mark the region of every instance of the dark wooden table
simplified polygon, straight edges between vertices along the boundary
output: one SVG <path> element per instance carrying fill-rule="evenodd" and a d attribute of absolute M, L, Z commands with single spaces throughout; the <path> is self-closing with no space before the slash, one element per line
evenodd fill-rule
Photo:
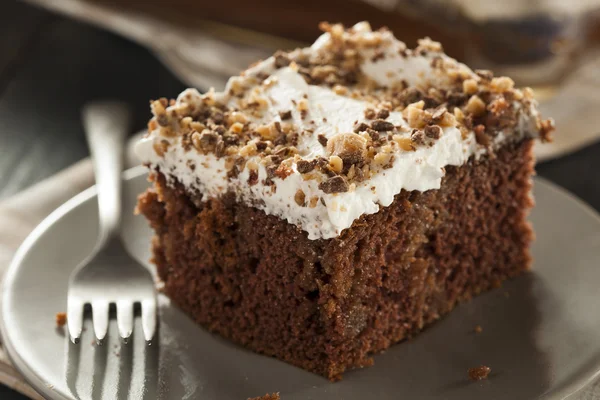
<path fill-rule="evenodd" d="M 51 175 L 88 155 L 80 119 L 80 108 L 91 99 L 108 98 L 126 100 L 135 107 L 135 130 L 144 128 L 149 115 L 148 99 L 160 97 L 174 97 L 185 87 L 145 49 L 122 38 L 80 23 L 22 4 L 16 0 L 8 0 L 3 3 L 0 15 L 0 200 Z M 568 189 L 600 211 L 600 179 L 596 178 L 600 166 L 600 142 L 572 155 L 538 165 L 539 174 Z M 24 399 L 19 395 L 0 385 L 0 398 L 8 400 Z"/>

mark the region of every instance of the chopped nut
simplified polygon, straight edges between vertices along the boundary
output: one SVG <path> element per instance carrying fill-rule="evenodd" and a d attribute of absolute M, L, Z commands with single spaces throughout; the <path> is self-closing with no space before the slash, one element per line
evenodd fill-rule
<path fill-rule="evenodd" d="M 482 366 L 471 368 L 468 371 L 468 373 L 469 379 L 474 380 L 483 380 L 487 378 L 491 371 L 491 368 L 482 365 Z"/>
<path fill-rule="evenodd" d="M 167 140 L 162 140 L 158 142 L 154 142 L 153 147 L 154 150 L 159 157 L 164 157 L 164 155 L 167 151 L 170 144 Z"/>
<path fill-rule="evenodd" d="M 374 159 L 374 163 L 384 168 L 388 168 L 391 167 L 391 164 L 394 159 L 394 155 L 390 153 L 386 153 L 380 152 L 375 155 Z"/>
<path fill-rule="evenodd" d="M 461 109 L 457 107 L 455 107 L 453 112 L 455 117 L 457 121 L 462 123 L 464 121 L 465 117 L 465 116 Z"/>
<path fill-rule="evenodd" d="M 280 133 L 278 128 L 277 130 L 277 125 L 273 123 L 272 123 L 268 125 L 261 125 L 259 126 L 255 129 L 258 134 L 263 138 L 268 140 L 272 140 L 276 138 L 279 133 Z"/>
<path fill-rule="evenodd" d="M 243 113 L 235 111 L 230 114 L 228 118 L 228 122 L 231 126 L 235 123 L 239 123 L 243 124 L 247 122 L 247 118 Z"/>
<path fill-rule="evenodd" d="M 389 131 L 393 130 L 394 126 L 391 122 L 386 121 L 382 119 L 377 119 L 371 123 L 371 128 L 375 130 L 380 132 L 383 131 Z"/>
<path fill-rule="evenodd" d="M 315 208 L 317 205 L 319 201 L 319 197 L 315 196 L 312 196 L 309 202 L 309 208 Z"/>
<path fill-rule="evenodd" d="M 219 136 L 213 132 L 208 129 L 203 129 L 202 133 L 194 132 L 191 137 L 194 147 L 199 151 L 206 153 L 214 150 L 219 140 Z"/>
<path fill-rule="evenodd" d="M 343 177 L 338 175 L 328 179 L 328 180 L 323 182 L 319 184 L 319 189 L 328 194 L 332 193 L 336 193 L 347 192 L 349 188 L 348 184 Z"/>
<path fill-rule="evenodd" d="M 169 122 L 167 117 L 166 110 L 166 106 L 163 101 L 159 100 L 158 100 L 151 102 L 151 111 L 156 117 L 156 119 L 159 125 L 163 126 L 167 126 Z"/>
<path fill-rule="evenodd" d="M 511 90 L 514 86 L 514 82 L 511 78 L 505 77 L 497 77 L 499 78 L 494 78 L 491 80 L 490 87 L 494 92 L 501 93 Z"/>
<path fill-rule="evenodd" d="M 366 155 L 366 150 L 367 140 L 358 134 L 352 133 L 341 133 L 335 135 L 328 140 L 327 149 L 328 154 L 339 156 L 345 163 L 354 164 L 362 161 Z"/>
<path fill-rule="evenodd" d="M 423 49 L 426 50 L 434 52 L 442 52 L 443 50 L 441 43 L 432 40 L 428 37 L 424 37 L 426 38 L 420 39 L 418 41 L 418 47 Z"/>
<path fill-rule="evenodd" d="M 305 203 L 306 198 L 305 194 L 300 188 L 295 194 L 294 198 L 296 203 L 300 206 L 302 207 L 306 206 L 306 201 Z"/>
<path fill-rule="evenodd" d="M 427 112 L 423 111 L 424 102 L 420 100 L 420 102 L 409 105 L 405 110 L 405 115 L 410 127 L 419 129 L 424 127 L 426 125 L 427 121 L 430 116 Z"/>
<path fill-rule="evenodd" d="M 415 149 L 410 138 L 406 137 L 403 137 L 399 135 L 395 135 L 394 134 L 393 139 L 403 151 L 414 151 Z"/>
<path fill-rule="evenodd" d="M 366 119 L 372 119 L 376 118 L 376 114 L 377 115 L 375 110 L 371 108 L 368 108 L 364 110 L 364 115 Z"/>
<path fill-rule="evenodd" d="M 477 95 L 473 95 L 468 101 L 465 110 L 469 113 L 475 116 L 479 116 L 485 113 L 486 109 L 486 106 L 482 99 L 478 96 Z"/>
<path fill-rule="evenodd" d="M 463 92 L 470 95 L 477 93 L 478 89 L 478 85 L 476 80 L 474 79 L 466 79 L 463 83 Z"/>
<path fill-rule="evenodd" d="M 256 143 L 254 142 L 250 142 L 244 146 L 239 150 L 239 154 L 244 157 L 248 157 L 257 154 L 258 149 Z"/>
<path fill-rule="evenodd" d="M 485 80 L 490 81 L 493 77 L 493 72 L 489 70 L 488 70 L 478 69 L 480 70 L 475 70 L 475 73 L 481 78 Z"/>
<path fill-rule="evenodd" d="M 277 68 L 281 68 L 290 65 L 291 61 L 287 53 L 280 51 L 279 51 L 274 54 L 274 63 Z"/>
<path fill-rule="evenodd" d="M 335 172 L 340 173 L 343 169 L 343 159 L 336 155 L 333 155 L 329 157 L 329 165 L 331 169 Z"/>
<path fill-rule="evenodd" d="M 235 122 L 230 128 L 231 131 L 238 134 L 242 132 L 244 127 L 244 125 L 243 124 L 239 122 Z"/>
<path fill-rule="evenodd" d="M 303 98 L 299 100 L 297 106 L 298 111 L 303 112 L 309 111 L 308 110 L 308 100 L 304 98 Z"/>
<path fill-rule="evenodd" d="M 333 88 L 334 93 L 338 94 L 339 95 L 346 95 L 348 91 L 347 87 L 339 85 L 335 85 Z"/>

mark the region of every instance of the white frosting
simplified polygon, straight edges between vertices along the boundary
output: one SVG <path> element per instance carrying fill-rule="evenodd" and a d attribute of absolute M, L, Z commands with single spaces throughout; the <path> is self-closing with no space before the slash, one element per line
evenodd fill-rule
<path fill-rule="evenodd" d="M 153 168 L 157 167 L 170 179 L 175 178 L 185 186 L 204 195 L 204 199 L 221 195 L 229 191 L 235 192 L 239 200 L 247 202 L 269 214 L 277 216 L 307 232 L 309 240 L 335 238 L 362 215 L 375 213 L 392 203 L 394 198 L 402 189 L 424 191 L 440 188 L 446 165 L 461 166 L 472 156 L 479 157 L 487 151 L 477 144 L 472 133 L 463 138 L 458 127 L 444 128 L 441 138 L 431 146 L 420 146 L 414 151 L 401 151 L 396 147 L 395 158 L 390 168 L 382 170 L 345 193 L 327 194 L 320 190 L 316 180 L 305 180 L 293 164 L 293 173 L 284 179 L 273 178 L 274 188 L 261 184 L 249 185 L 249 168 L 242 170 L 237 178 L 228 180 L 224 158 L 218 159 L 212 154 L 202 154 L 194 150 L 186 151 L 180 142 L 180 137 L 166 138 L 154 130 L 136 146 L 136 153 Z M 307 84 L 303 77 L 291 67 L 275 69 L 272 57 L 250 69 L 243 76 L 231 78 L 224 92 L 214 94 L 217 100 L 235 108 L 241 99 L 227 95 L 235 84 L 247 84 L 251 77 L 259 73 L 268 73 L 272 82 L 264 92 L 269 102 L 266 113 L 253 121 L 261 124 L 280 120 L 279 112 L 292 110 L 293 122 L 301 129 L 310 129 L 315 133 L 301 136 L 297 147 L 304 160 L 326 155 L 326 149 L 317 141 L 317 135 L 322 134 L 329 138 L 337 133 L 351 132 L 356 122 L 364 119 L 364 111 L 371 106 L 368 102 L 338 95 L 329 88 Z M 390 32 L 379 33 L 387 43 L 386 57 L 379 61 L 371 61 L 370 53 L 365 54 L 366 61 L 361 66 L 363 73 L 381 85 L 403 80 L 414 86 L 424 85 L 434 80 L 437 85 L 442 85 L 449 77 L 431 67 L 431 59 L 426 56 L 403 57 L 399 54 L 405 44 L 394 39 Z M 521 135 L 535 135 L 535 113 L 531 111 L 520 121 Z M 295 194 L 300 188 L 308 199 L 315 196 L 321 199 L 314 207 L 300 206 L 295 202 Z M 171 144 L 163 156 L 159 156 L 152 147 L 156 140 L 168 140 Z M 319 38 L 311 48 L 299 51 L 316 52 L 328 43 L 331 36 L 327 33 Z M 304 97 L 307 101 L 308 113 L 303 119 L 292 101 Z M 392 112 L 387 120 L 398 126 L 409 126 L 400 112 Z M 200 95 L 195 89 L 188 89 L 178 98 L 178 105 L 186 98 L 199 99 Z M 267 172 L 257 157 L 259 183 L 267 178 Z M 376 35 L 359 24 L 355 29 L 365 35 Z M 498 144 L 504 140 L 505 135 L 501 134 L 495 139 Z M 460 63 L 458 67 L 470 71 Z"/>

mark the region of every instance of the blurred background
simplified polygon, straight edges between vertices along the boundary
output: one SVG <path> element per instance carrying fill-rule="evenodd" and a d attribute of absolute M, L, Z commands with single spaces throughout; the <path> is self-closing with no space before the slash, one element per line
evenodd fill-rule
<path fill-rule="evenodd" d="M 510 75 L 520 86 L 534 86 L 544 115 L 554 117 L 558 127 L 555 143 L 539 150 L 539 174 L 567 188 L 600 211 L 600 185 L 595 172 L 600 169 L 600 32 L 600 0 L 252 0 L 220 0 L 216 1 L 182 0 L 4 0 L 0 14 L 0 202 L 86 157 L 88 153 L 80 117 L 81 106 L 100 97 L 127 101 L 135 109 L 132 136 L 143 129 L 149 117 L 149 99 L 175 96 L 187 86 L 203 89 L 222 87 L 229 76 L 235 74 L 257 59 L 266 57 L 278 48 L 289 49 L 310 44 L 319 34 L 317 26 L 320 21 L 341 22 L 349 25 L 367 19 L 374 28 L 386 26 L 411 47 L 418 38 L 428 36 L 442 43 L 447 53 L 475 68 L 491 69 L 498 75 Z M 0 386 L 0 399 L 24 398 Z"/>

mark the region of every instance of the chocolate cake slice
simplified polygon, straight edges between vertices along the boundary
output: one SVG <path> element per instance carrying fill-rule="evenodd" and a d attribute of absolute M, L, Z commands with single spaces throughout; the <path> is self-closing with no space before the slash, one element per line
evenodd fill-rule
<path fill-rule="evenodd" d="M 229 80 L 224 92 L 187 90 L 176 100 L 154 100 L 148 135 L 138 144 L 138 153 L 148 166 L 154 187 L 140 197 L 138 206 L 156 233 L 153 243 L 154 259 L 167 296 L 199 324 L 243 346 L 337 381 L 347 369 L 372 365 L 371 355 L 415 334 L 463 301 L 527 270 L 531 263 L 529 247 L 533 234 L 526 218 L 532 206 L 533 140 L 548 140 L 553 123 L 540 119 L 530 89 L 515 89 L 511 78 L 495 77 L 488 71 L 474 71 L 445 55 L 440 44 L 424 38 L 415 49 L 409 49 L 386 30 L 372 31 L 366 22 L 345 30 L 341 25 L 321 24 L 325 33 L 309 48 L 280 52 Z"/>

